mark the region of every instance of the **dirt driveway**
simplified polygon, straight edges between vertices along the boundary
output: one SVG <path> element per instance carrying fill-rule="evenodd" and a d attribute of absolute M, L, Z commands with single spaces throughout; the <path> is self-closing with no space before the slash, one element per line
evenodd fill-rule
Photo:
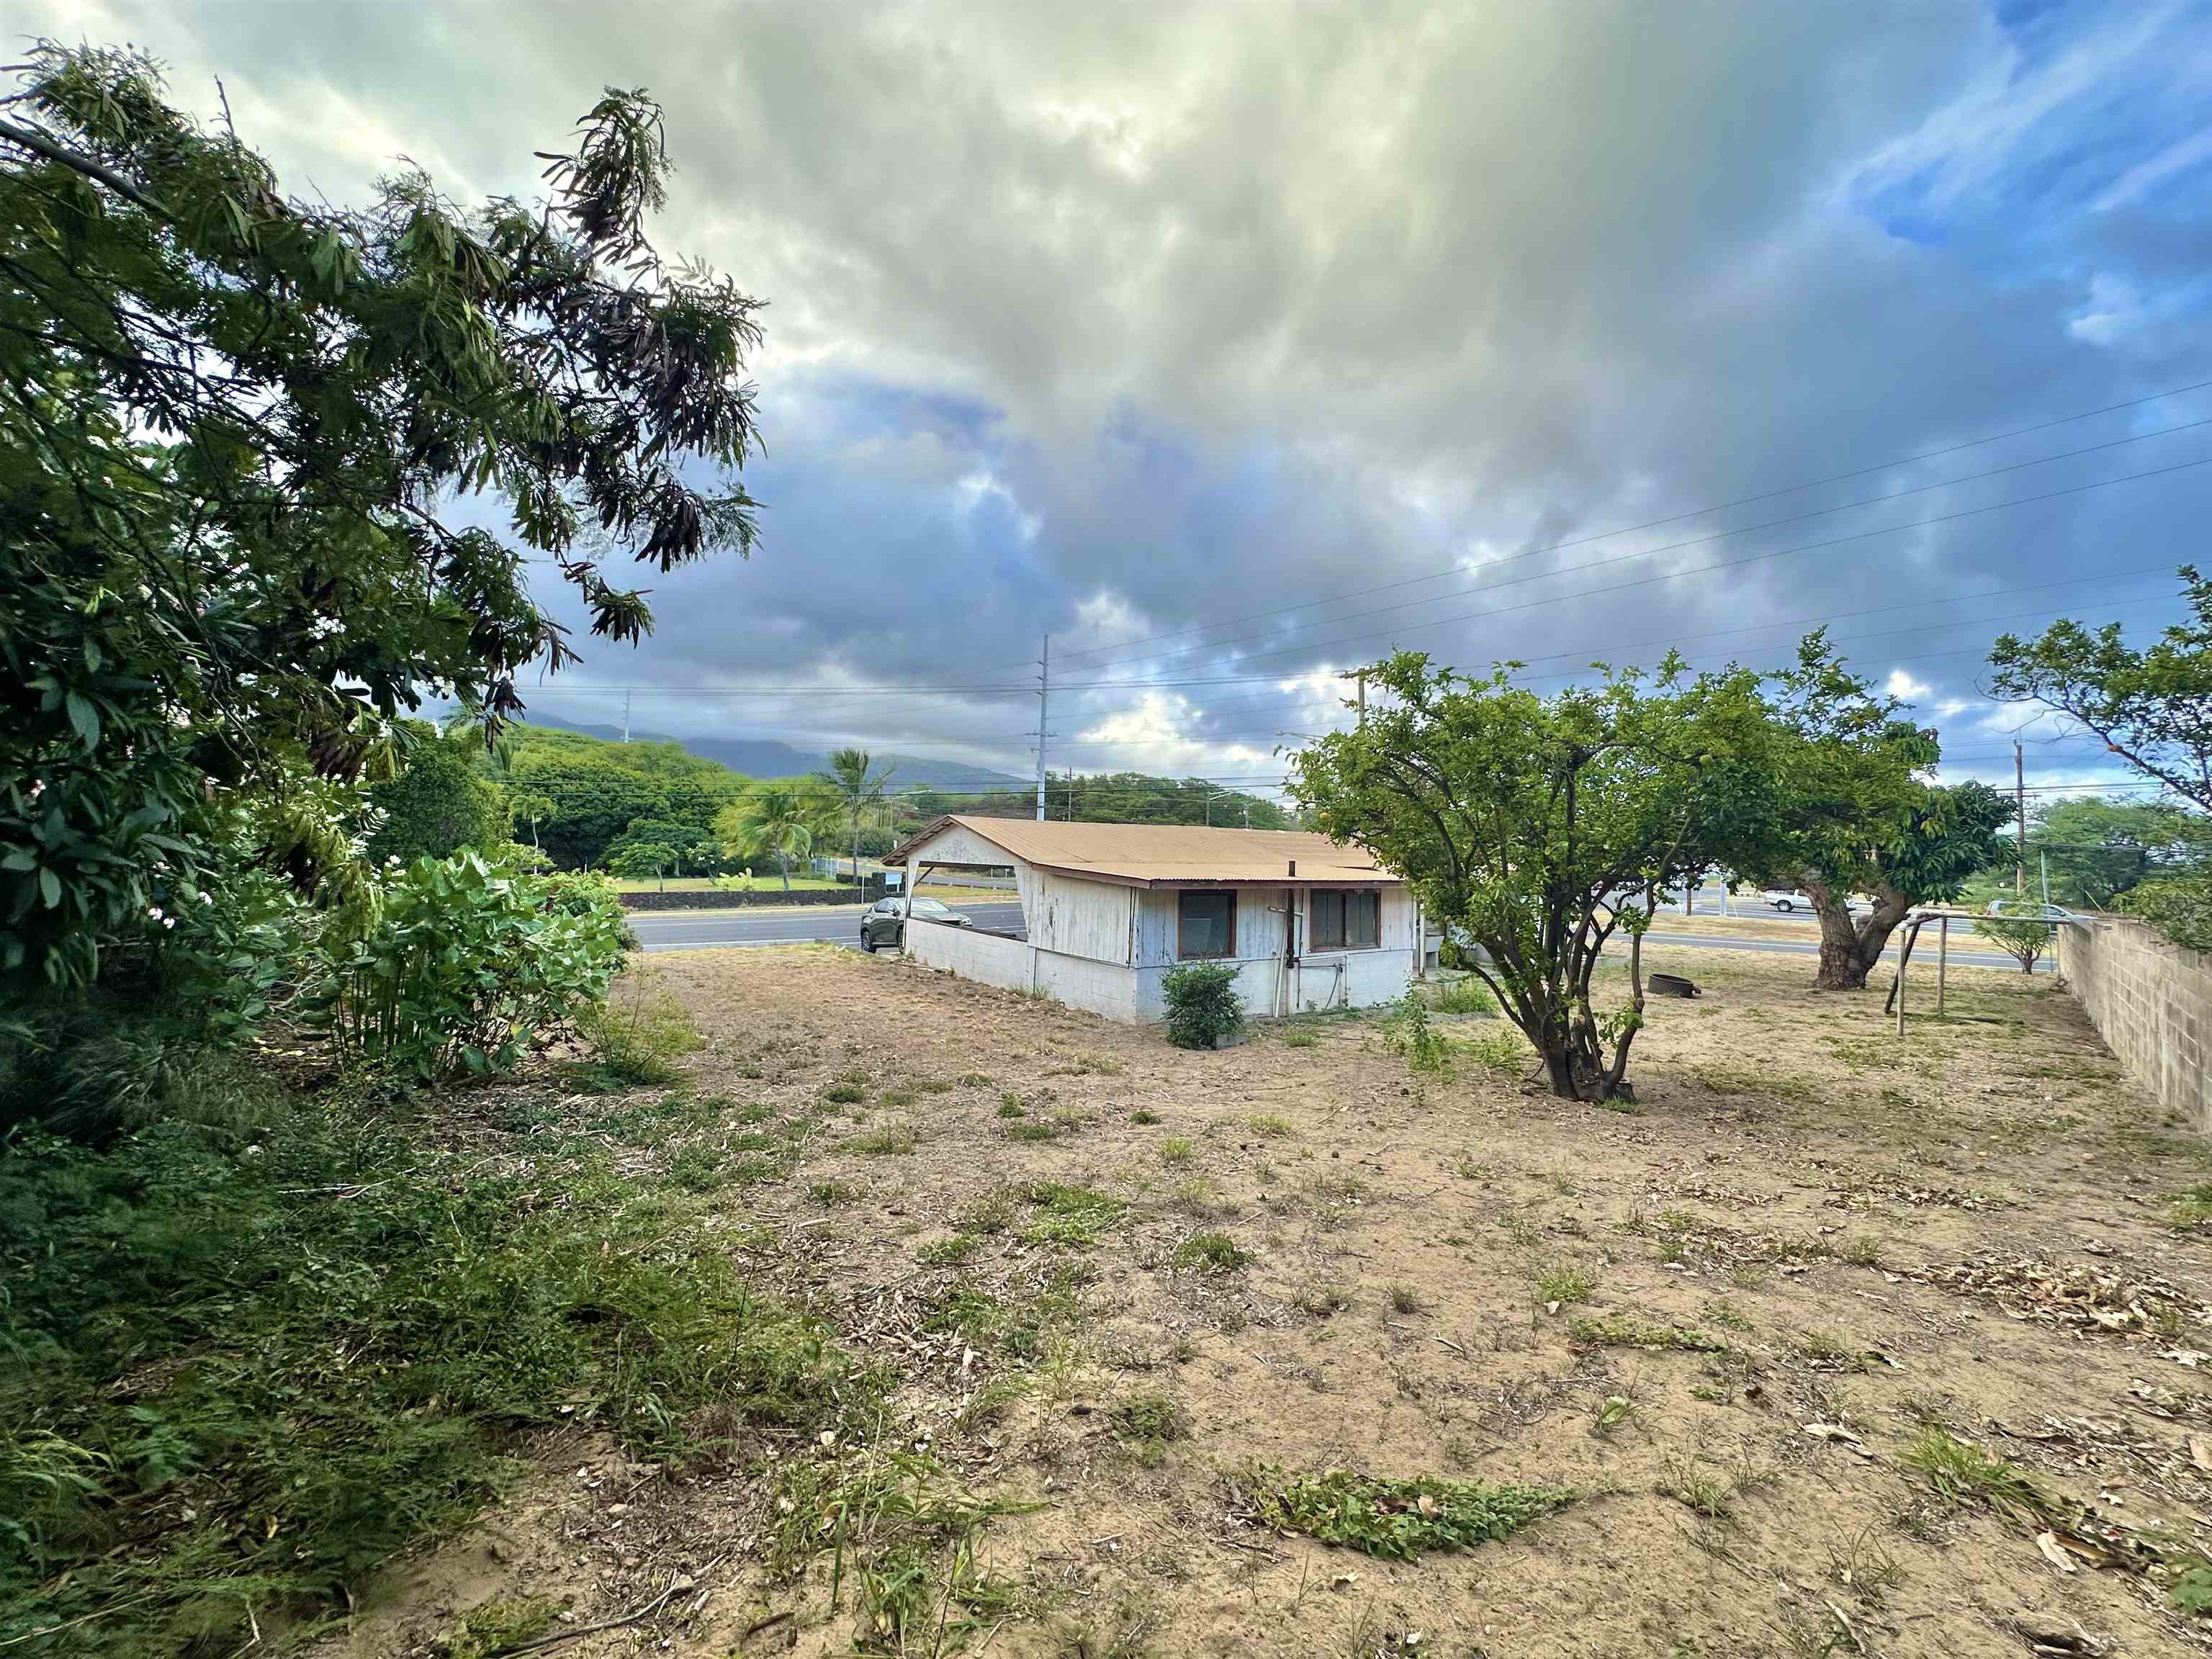
<path fill-rule="evenodd" d="M 1375 1018 L 1273 1025 L 1235 1050 L 1200 1054 L 1046 1003 L 828 949 L 663 955 L 654 969 L 705 1029 L 664 1139 L 626 1153 L 636 1179 L 704 1171 L 673 1188 L 771 1296 L 811 1309 L 840 1346 L 894 1376 L 865 1446 L 777 1443 L 672 1478 L 583 1433 L 551 1443 L 509 1508 L 419 1564 L 354 1645 L 401 1650 L 488 1595 L 558 1597 L 568 1634 L 661 1599 L 635 1623 L 567 1644 L 565 1653 L 850 1652 L 857 1634 L 890 1650 L 1079 1655 L 1991 1655 L 2171 1652 L 2207 1644 L 2168 1594 L 2212 1526 L 2212 1238 L 2169 1224 L 2174 1194 L 2212 1175 L 2212 1157 L 2125 1079 L 2063 992 L 2014 973 L 1954 969 L 1948 1019 L 1890 1036 L 1878 995 L 1814 995 L 1802 960 L 1660 948 L 1651 965 L 1696 977 L 1704 999 L 1660 1005 L 1637 1050 L 1635 1110 L 1606 1111 L 1527 1092 L 1518 1040 L 1497 1019 L 1438 1015 L 1454 1052 L 1448 1075 L 1413 1071 Z M 1435 1541 L 1443 1522 L 1478 1512 L 1498 1540 L 1393 1560 L 1308 1534 Z M 955 1524 L 910 1528 L 866 1564 L 859 1533 L 899 1505 Z M 584 1122 L 635 1103 L 569 1097 L 560 1110 Z"/>

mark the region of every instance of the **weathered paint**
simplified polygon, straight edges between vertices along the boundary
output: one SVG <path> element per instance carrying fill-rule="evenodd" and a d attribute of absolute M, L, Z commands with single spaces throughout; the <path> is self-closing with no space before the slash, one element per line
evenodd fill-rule
<path fill-rule="evenodd" d="M 1066 1005 L 1125 1020 L 1154 1020 L 1164 1016 L 1164 975 L 1178 964 L 1179 889 L 1146 889 L 1085 878 L 1015 862 L 1016 884 L 1024 908 L 1026 942 L 915 922 L 908 952 L 916 960 L 985 983 L 1051 995 Z M 1402 996 L 1420 961 L 1417 907 L 1404 888 L 1380 888 L 1378 947 L 1305 953 L 1295 964 L 1288 960 L 1290 943 L 1310 938 L 1310 892 L 1304 888 L 1247 886 L 1237 888 L 1234 948 L 1237 994 L 1250 1015 L 1264 1017 L 1386 1003 Z M 912 850 L 915 861 L 1004 862 L 1008 854 L 955 823 Z"/>

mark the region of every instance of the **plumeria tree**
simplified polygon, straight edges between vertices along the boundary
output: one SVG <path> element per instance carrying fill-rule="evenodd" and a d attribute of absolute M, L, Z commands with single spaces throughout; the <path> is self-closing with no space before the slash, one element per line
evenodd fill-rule
<path fill-rule="evenodd" d="M 227 124 L 207 126 L 167 103 L 155 64 L 133 53 L 42 44 L 27 54 L 18 93 L 0 104 L 0 980 L 67 987 L 89 982 L 107 945 L 146 935 L 148 915 L 206 863 L 208 804 L 239 789 L 275 800 L 301 777 L 374 777 L 389 752 L 389 722 L 432 695 L 468 698 L 494 731 L 520 708 L 519 676 L 574 660 L 569 639 L 526 591 L 524 566 L 533 558 L 574 587 L 593 635 L 635 643 L 652 624 L 646 598 L 618 574 L 629 560 L 665 572 L 716 550 L 751 548 L 755 504 L 729 477 L 756 443 L 746 357 L 758 343 L 757 302 L 708 269 L 665 261 L 646 234 L 670 172 L 659 111 L 641 91 L 610 90 L 547 167 L 548 198 L 461 207 L 410 167 L 357 208 L 292 193 Z"/>

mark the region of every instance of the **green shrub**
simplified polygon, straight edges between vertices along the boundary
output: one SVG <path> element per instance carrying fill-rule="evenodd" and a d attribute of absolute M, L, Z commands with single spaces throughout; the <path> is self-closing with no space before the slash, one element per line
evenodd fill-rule
<path fill-rule="evenodd" d="M 1488 990 L 1478 979 L 1471 978 L 1440 984 L 1436 988 L 1431 999 L 1433 1007 L 1439 1012 L 1460 1015 L 1489 1015 L 1497 1013 L 1498 1004 Z"/>
<path fill-rule="evenodd" d="M 2033 971 L 2034 962 L 2049 949 L 2054 931 L 2052 923 L 2020 917 L 1984 916 L 1977 919 L 1973 925 L 1975 933 L 2020 962 L 2023 971 Z"/>
<path fill-rule="evenodd" d="M 1297 1477 L 1279 1468 L 1261 1468 L 1246 1477 L 1254 1513 L 1261 1524 L 1280 1531 L 1299 1533 L 1386 1559 L 1413 1562 L 1425 1551 L 1470 1548 L 1484 1542 L 1501 1540 L 1572 1498 L 1567 1489 L 1504 1486 L 1434 1478 L 1388 1479 L 1334 1469 L 1313 1477 Z"/>
<path fill-rule="evenodd" d="M 574 1018 L 575 1028 L 590 1048 L 593 1071 L 623 1085 L 663 1085 L 677 1080 L 674 1060 L 700 1046 L 700 1031 L 687 1009 L 658 981 L 637 970 L 623 974 L 604 1002 L 586 1003 Z"/>
<path fill-rule="evenodd" d="M 326 1612 L 417 1534 L 462 1523 L 505 1485 L 519 1429 L 566 1421 L 614 1434 L 642 1460 L 718 1457 L 764 1426 L 805 1442 L 838 1423 L 842 1403 L 872 1413 L 881 1385 L 826 1345 L 811 1322 L 757 1297 L 726 1249 L 686 1235 L 590 1140 L 578 1137 L 507 1174 L 486 1176 L 477 1157 L 416 1133 L 390 1097 L 293 1096 L 216 1060 L 204 1092 L 220 1115 L 179 1107 L 101 1152 L 26 1129 L 0 1152 L 0 1643 L 50 1626 L 92 1620 L 59 1646 L 31 1643 L 21 1652 L 93 1651 L 122 1659 L 236 1650 L 272 1617 Z"/>
<path fill-rule="evenodd" d="M 1239 1033 L 1244 1025 L 1244 1010 L 1234 988 L 1238 969 L 1230 963 L 1192 963 L 1170 969 L 1163 979 L 1167 1034 L 1173 1045 L 1188 1049 L 1214 1047 L 1218 1039 Z"/>
<path fill-rule="evenodd" d="M 602 1000 L 623 961 L 630 937 L 612 888 L 589 875 L 517 876 L 467 850 L 449 860 L 420 859 L 393 872 L 376 893 L 375 913 L 365 927 L 329 937 L 304 1009 L 343 1048 L 378 1066 L 420 1078 L 498 1073 L 513 1067 L 533 1037 Z"/>

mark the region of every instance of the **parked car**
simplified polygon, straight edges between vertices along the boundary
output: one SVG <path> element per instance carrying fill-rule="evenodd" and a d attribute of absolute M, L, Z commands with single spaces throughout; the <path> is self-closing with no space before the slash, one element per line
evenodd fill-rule
<path fill-rule="evenodd" d="M 883 945 L 902 946 L 907 902 L 902 896 L 878 901 L 864 915 L 860 926 L 860 948 L 872 953 Z M 973 927 L 972 918 L 932 898 L 918 897 L 912 902 L 913 914 L 918 918 L 948 926 Z"/>
<path fill-rule="evenodd" d="M 1780 913 L 1786 914 L 1800 911 L 1810 913 L 1815 908 L 1809 895 L 1800 890 L 1766 890 L 1761 893 L 1761 902 Z M 1872 908 L 1870 902 L 1855 894 L 1845 901 L 1847 911 L 1862 914 Z"/>

